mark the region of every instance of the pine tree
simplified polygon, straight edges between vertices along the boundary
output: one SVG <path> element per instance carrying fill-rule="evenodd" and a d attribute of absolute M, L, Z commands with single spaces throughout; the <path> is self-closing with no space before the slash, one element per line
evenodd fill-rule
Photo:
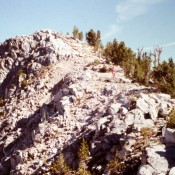
<path fill-rule="evenodd" d="M 79 40 L 82 41 L 83 41 L 83 34 L 82 30 L 79 34 Z"/>
<path fill-rule="evenodd" d="M 89 148 L 88 144 L 84 138 L 83 138 L 80 146 L 78 154 L 79 160 L 79 167 L 77 173 L 77 175 L 90 175 L 92 174 L 88 171 L 87 167 L 88 169 L 86 161 L 88 159 L 89 155 Z"/>
<path fill-rule="evenodd" d="M 90 46 L 95 46 L 97 37 L 96 33 L 92 28 L 90 31 L 86 33 L 86 40 Z"/>
<path fill-rule="evenodd" d="M 79 38 L 79 29 L 75 26 L 74 25 L 73 33 L 73 37 L 75 40 Z"/>
<path fill-rule="evenodd" d="M 175 65 L 172 59 L 171 58 L 167 61 L 169 62 L 165 61 L 164 61 L 161 63 L 156 67 L 154 67 L 153 74 L 152 72 L 154 80 L 156 83 L 158 87 L 161 91 L 165 93 L 169 93 L 173 97 L 175 97 L 175 90 L 174 92 L 175 86 Z"/>
<path fill-rule="evenodd" d="M 111 61 L 112 55 L 112 48 L 113 50 L 112 46 L 113 46 L 111 42 L 107 42 L 106 46 L 104 50 L 104 54 L 105 58 L 109 61 Z"/>
<path fill-rule="evenodd" d="M 98 30 L 97 32 L 95 45 L 94 48 L 95 53 L 102 45 L 101 40 L 101 32 Z"/>
<path fill-rule="evenodd" d="M 97 42 L 99 40 L 101 40 L 101 33 L 98 29 L 96 38 Z"/>
<path fill-rule="evenodd" d="M 82 142 L 78 153 L 80 161 L 81 160 L 86 160 L 88 158 L 89 154 L 89 147 L 85 139 L 83 137 Z"/>

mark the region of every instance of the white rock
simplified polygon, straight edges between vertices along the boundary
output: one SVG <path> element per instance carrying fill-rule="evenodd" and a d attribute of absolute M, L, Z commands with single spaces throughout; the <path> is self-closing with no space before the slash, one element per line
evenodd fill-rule
<path fill-rule="evenodd" d="M 149 165 L 141 165 L 138 171 L 137 175 L 153 175 L 154 172 L 155 174 L 155 170 Z"/>
<path fill-rule="evenodd" d="M 119 135 L 125 132 L 126 132 L 127 127 L 126 123 L 122 120 L 121 120 L 118 118 L 114 118 L 111 124 L 112 128 L 111 126 L 110 133 L 113 134 L 111 133 L 118 134 L 119 134 Z"/>
<path fill-rule="evenodd" d="M 59 131 L 59 130 L 58 126 L 54 124 L 53 126 L 52 124 L 52 130 L 55 132 Z"/>
<path fill-rule="evenodd" d="M 120 110 L 120 114 L 125 115 L 129 112 L 128 111 L 125 107 L 121 107 Z"/>
<path fill-rule="evenodd" d="M 110 115 L 114 115 L 117 114 L 117 113 L 119 110 L 121 106 L 121 103 L 113 103 L 108 110 L 108 114 Z"/>
<path fill-rule="evenodd" d="M 121 82 L 126 83 L 131 83 L 131 80 L 127 78 L 121 77 L 120 80 Z"/>
<path fill-rule="evenodd" d="M 133 124 L 135 129 L 139 131 L 140 131 L 141 128 L 149 127 L 150 128 L 154 127 L 154 122 L 150 119 L 146 119 L 144 118 L 144 114 L 141 110 L 137 109 L 135 109 L 131 110 L 128 114 L 127 112 L 126 119 L 129 115 L 130 120 L 126 121 L 128 122 L 131 121 L 129 122 L 133 121 L 131 120 L 134 116 L 134 120 Z"/>
<path fill-rule="evenodd" d="M 140 109 L 143 113 L 148 113 L 149 111 L 149 106 L 145 101 L 144 99 L 140 98 L 139 98 L 136 103 L 136 108 Z"/>
<path fill-rule="evenodd" d="M 165 145 L 157 145 L 150 147 L 146 148 L 146 155 L 148 164 L 155 169 L 156 173 L 162 173 L 166 174 L 168 170 L 169 166 L 168 161 L 166 158 L 166 150 Z"/>
<path fill-rule="evenodd" d="M 157 121 L 156 120 L 158 116 L 158 108 L 157 110 L 156 106 L 150 106 L 149 111 L 150 116 L 153 121 Z"/>
<path fill-rule="evenodd" d="M 87 71 L 82 75 L 82 79 L 87 80 L 91 80 L 92 78 L 92 73 L 88 71 Z"/>
<path fill-rule="evenodd" d="M 171 96 L 167 94 L 157 94 L 157 97 L 160 99 L 166 100 L 170 100 L 171 98 Z"/>
<path fill-rule="evenodd" d="M 63 108 L 68 105 L 70 104 L 70 100 L 68 96 L 64 96 L 64 98 L 63 96 L 60 102 L 61 107 Z"/>
<path fill-rule="evenodd" d="M 102 117 L 104 118 L 100 118 L 97 123 L 97 129 L 100 130 L 102 125 L 110 120 L 106 117 Z"/>
<path fill-rule="evenodd" d="M 78 87 L 76 86 L 78 85 L 73 84 L 69 86 L 69 90 L 71 95 L 75 95 L 77 97 L 82 98 L 84 94 L 82 91 L 80 91 Z"/>
<path fill-rule="evenodd" d="M 159 110 L 160 114 L 164 116 L 168 115 L 171 111 L 173 107 L 171 103 L 165 101 L 161 101 L 159 108 Z"/>
<path fill-rule="evenodd" d="M 124 121 L 125 121 L 126 125 L 133 125 L 134 123 L 135 117 L 133 113 L 128 113 L 130 114 L 126 115 L 126 117 Z"/>
<path fill-rule="evenodd" d="M 151 93 L 150 95 L 149 93 L 149 97 L 155 101 L 155 103 L 159 103 L 158 104 L 161 102 L 160 98 L 158 98 L 157 94 L 155 94 Z"/>
<path fill-rule="evenodd" d="M 167 175 L 175 175 L 175 167 L 172 167 L 170 170 L 169 174 Z"/>

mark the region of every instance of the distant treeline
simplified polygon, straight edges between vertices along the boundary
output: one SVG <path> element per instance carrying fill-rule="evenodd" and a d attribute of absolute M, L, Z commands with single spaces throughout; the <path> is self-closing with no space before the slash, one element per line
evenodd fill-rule
<path fill-rule="evenodd" d="M 152 86 L 156 87 L 159 91 L 170 94 L 173 97 L 175 97 L 175 64 L 173 60 L 173 58 L 169 58 L 168 61 L 160 61 L 160 57 L 162 52 L 162 48 L 158 47 L 160 46 L 155 47 L 153 51 L 147 52 L 143 52 L 143 48 L 139 48 L 137 53 L 133 52 L 131 48 L 129 48 L 125 45 L 124 41 L 119 42 L 115 39 L 111 42 L 107 42 L 106 46 L 104 47 L 101 41 L 101 34 L 99 30 L 96 32 L 92 29 L 90 29 L 86 34 L 86 40 L 88 44 L 94 47 L 94 52 L 100 53 L 102 55 L 106 58 L 107 62 L 111 62 L 115 64 L 116 65 L 120 65 L 125 71 L 126 76 L 138 82 L 147 86 Z M 79 32 L 79 29 L 75 26 L 73 30 L 73 38 L 83 40 L 83 32 Z"/>

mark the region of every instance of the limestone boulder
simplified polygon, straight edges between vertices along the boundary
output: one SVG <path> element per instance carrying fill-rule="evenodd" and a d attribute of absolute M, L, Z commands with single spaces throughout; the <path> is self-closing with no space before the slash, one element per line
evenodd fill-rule
<path fill-rule="evenodd" d="M 149 111 L 149 106 L 143 98 L 139 98 L 136 103 L 136 108 L 140 109 L 143 113 L 148 113 Z"/>
<path fill-rule="evenodd" d="M 21 48 L 25 53 L 29 53 L 29 52 L 31 48 L 30 49 L 30 44 L 27 42 L 23 42 L 21 46 Z"/>
<path fill-rule="evenodd" d="M 169 166 L 168 159 L 167 161 L 166 154 L 166 147 L 163 145 L 156 145 L 154 146 L 153 146 L 146 148 L 146 155 L 145 155 L 147 158 L 147 163 L 154 169 L 157 174 L 166 174 L 168 172 Z"/>

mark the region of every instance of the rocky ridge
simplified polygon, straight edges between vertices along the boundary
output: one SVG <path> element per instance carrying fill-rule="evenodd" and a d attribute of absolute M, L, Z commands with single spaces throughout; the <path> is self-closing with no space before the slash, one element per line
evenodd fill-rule
<path fill-rule="evenodd" d="M 80 138 L 84 137 L 89 142 L 91 157 L 89 161 L 89 169 L 97 174 L 111 174 L 106 166 L 114 157 L 116 150 L 120 151 L 118 155 L 120 160 L 126 166 L 124 174 L 129 174 L 148 175 L 159 174 L 164 175 L 169 174 L 173 174 L 175 164 L 173 156 L 175 152 L 173 145 L 175 141 L 174 136 L 174 130 L 166 128 L 166 117 L 175 106 L 175 100 L 166 94 L 156 93 L 153 88 L 144 87 L 137 84 L 126 78 L 123 71 L 120 67 L 116 67 L 117 72 L 115 79 L 110 72 L 101 73 L 100 69 L 105 65 L 109 71 L 112 65 L 106 64 L 104 59 L 96 55 L 91 47 L 82 42 L 49 30 L 43 30 L 28 36 L 22 36 L 7 40 L 0 45 L 0 94 L 3 99 L 1 103 L 0 130 L 1 134 L 0 141 L 0 174 L 23 175 L 48 173 L 48 167 L 59 153 L 63 152 L 65 156 L 66 162 L 74 168 L 78 166 L 77 154 L 80 144 Z M 95 60 L 99 60 L 99 64 L 95 65 Z"/>

